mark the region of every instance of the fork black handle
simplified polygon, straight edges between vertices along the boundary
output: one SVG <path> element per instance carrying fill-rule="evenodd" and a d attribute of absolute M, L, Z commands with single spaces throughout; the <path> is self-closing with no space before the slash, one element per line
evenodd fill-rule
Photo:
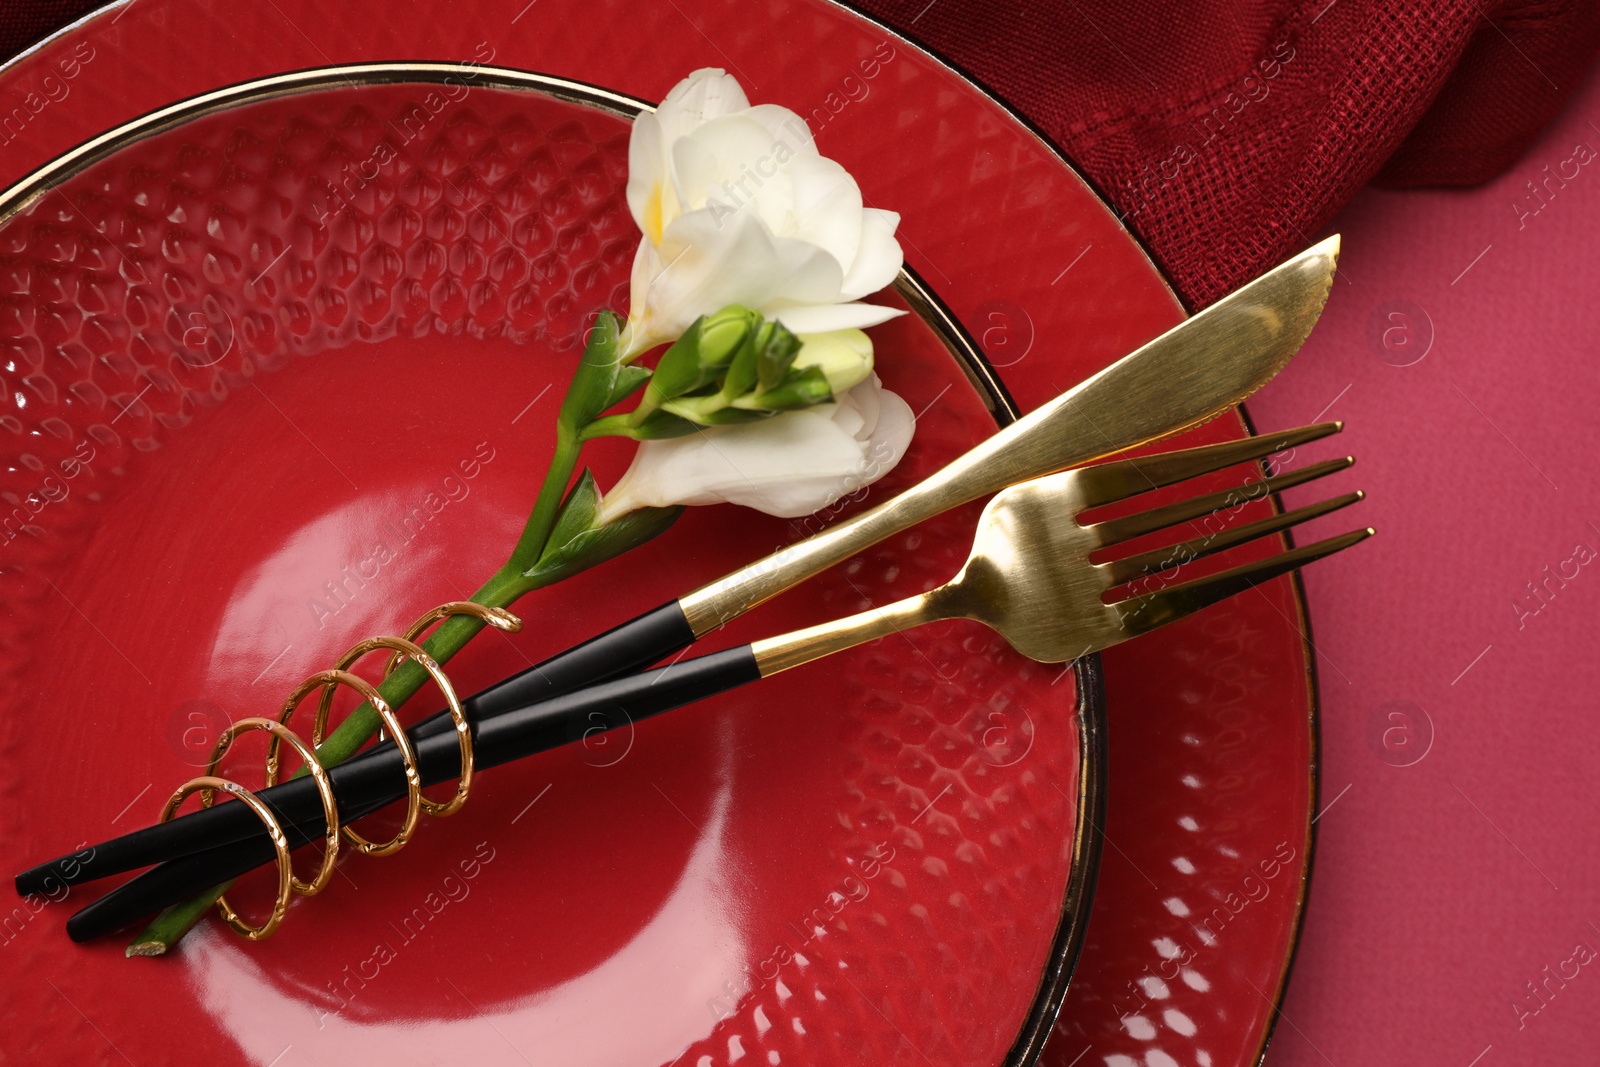
<path fill-rule="evenodd" d="M 639 670 L 689 646 L 696 638 L 677 600 L 671 601 L 497 683 L 462 701 L 468 723 L 475 725 L 504 713 Z M 44 892 L 169 860 L 263 834 L 262 823 L 243 805 L 219 805 L 140 829 L 21 872 L 14 881 L 19 895 Z M 346 806 L 372 794 L 372 782 L 393 783 L 403 767 L 396 744 L 389 740 L 331 768 L 329 775 L 345 821 L 367 814 Z M 300 777 L 257 793 L 283 826 L 323 821 L 320 796 L 310 777 Z M 460 772 L 460 754 L 449 711 L 441 711 L 406 730 L 421 759 L 425 741 L 445 737 L 450 755 L 439 759 L 437 746 L 428 746 L 430 783 L 445 780 Z"/>
<path fill-rule="evenodd" d="M 574 737 L 637 721 L 756 680 L 762 676 L 751 646 L 745 645 L 595 685 L 497 715 L 474 725 L 475 767 L 488 768 L 560 746 Z M 275 852 L 254 815 L 246 811 L 257 832 L 245 839 L 163 863 L 129 881 L 76 913 L 65 925 L 70 938 L 79 942 L 117 931 L 149 914 L 274 860 Z M 376 761 L 339 787 L 339 812 L 343 823 L 406 795 L 403 768 L 397 755 L 379 772 Z M 454 734 L 440 732 L 424 738 L 417 747 L 418 765 L 425 786 L 448 780 L 459 772 L 459 747 Z M 295 826 L 284 825 L 292 848 L 322 837 L 326 828 L 318 802 L 313 815 Z"/>

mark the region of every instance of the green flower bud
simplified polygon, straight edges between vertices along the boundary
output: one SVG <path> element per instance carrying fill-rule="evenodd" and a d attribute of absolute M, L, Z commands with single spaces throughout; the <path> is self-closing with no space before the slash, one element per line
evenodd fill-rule
<path fill-rule="evenodd" d="M 748 346 L 751 336 L 764 322 L 759 314 L 737 305 L 731 305 L 713 314 L 700 317 L 661 357 L 633 419 L 636 426 L 666 401 L 696 393 L 719 384 L 736 356 Z"/>
<path fill-rule="evenodd" d="M 761 350 L 759 344 L 764 327 L 749 334 L 728 366 L 718 395 L 725 404 L 755 388 L 758 382 L 758 360 Z"/>
<path fill-rule="evenodd" d="M 775 321 L 766 323 L 757 338 L 757 374 L 759 390 L 764 391 L 778 387 L 788 375 L 802 346 L 801 340 L 780 323 Z"/>

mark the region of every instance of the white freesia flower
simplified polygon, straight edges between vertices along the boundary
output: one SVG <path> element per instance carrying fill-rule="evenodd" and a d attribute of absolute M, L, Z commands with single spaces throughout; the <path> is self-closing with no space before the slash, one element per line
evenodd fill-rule
<path fill-rule="evenodd" d="M 911 441 L 916 419 L 907 404 L 872 375 L 829 404 L 785 412 L 757 422 L 708 428 L 684 437 L 642 442 L 627 473 L 603 499 L 596 520 L 597 526 L 638 508 L 730 502 L 788 519 L 810 514 L 875 481 L 897 464 Z"/>
<path fill-rule="evenodd" d="M 801 334 L 871 326 L 902 312 L 858 301 L 892 282 L 902 264 L 902 251 L 894 236 L 899 214 L 864 207 L 858 184 L 839 163 L 821 156 L 802 117 L 777 105 L 751 106 L 736 80 L 719 69 L 698 70 L 676 86 L 653 114 L 639 115 L 630 139 L 627 200 L 643 235 L 633 266 L 625 351 L 627 358 L 680 336 L 697 317 L 733 304 L 747 306 Z"/>

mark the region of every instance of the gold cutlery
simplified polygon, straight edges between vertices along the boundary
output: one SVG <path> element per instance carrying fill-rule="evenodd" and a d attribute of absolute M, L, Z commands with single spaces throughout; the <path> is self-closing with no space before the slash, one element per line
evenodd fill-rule
<path fill-rule="evenodd" d="M 1356 503 L 1363 495 L 1357 491 L 1234 527 L 1222 525 L 1172 545 L 1098 562 L 1096 556 L 1149 534 L 1211 515 L 1349 467 L 1349 456 L 1105 520 L 1083 523 L 1084 513 L 1336 433 L 1341 425 L 1332 422 L 1262 437 L 1119 461 L 1032 479 L 1000 491 L 981 513 L 968 561 L 951 581 L 925 593 L 847 618 L 583 688 L 480 721 L 473 740 L 477 767 L 491 767 L 558 746 L 584 729 L 630 723 L 925 623 L 961 617 L 987 624 L 1023 655 L 1044 662 L 1065 662 L 1138 636 L 1371 536 L 1369 527 L 1200 577 L 1186 577 L 1194 562 Z M 71 917 L 67 928 L 73 939 L 86 940 L 265 862 L 278 860 L 280 892 L 272 919 L 262 927 L 240 927 L 262 937 L 286 914 L 290 893 L 289 850 L 338 829 L 316 816 L 279 831 L 272 840 L 262 831 L 213 848 L 203 845 L 130 881 Z M 441 732 L 418 741 L 414 760 L 402 768 L 398 757 L 350 782 L 337 798 L 342 823 L 403 797 L 414 804 L 422 788 L 458 772 L 455 736 Z"/>

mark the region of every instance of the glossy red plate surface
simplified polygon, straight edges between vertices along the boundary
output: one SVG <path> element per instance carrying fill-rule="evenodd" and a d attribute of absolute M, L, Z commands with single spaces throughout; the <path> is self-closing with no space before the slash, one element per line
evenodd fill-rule
<path fill-rule="evenodd" d="M 229 185 L 204 154 L 176 150 L 210 119 L 108 158 L 109 190 L 81 175 L 83 202 L 40 206 L 6 227 L 7 313 L 65 350 L 17 351 L 5 392 L 21 402 L 3 491 L 24 499 L 74 442 L 97 423 L 116 435 L 37 521 L 46 537 L 5 546 L 7 689 L 26 695 L 5 723 L 10 806 L 1 852 L 13 867 L 148 817 L 182 776 L 191 699 L 254 712 L 347 643 L 467 590 L 514 531 L 545 445 L 548 414 L 535 399 L 586 310 L 617 299 L 632 235 L 618 203 L 622 128 L 592 112 L 556 117 L 547 105 L 528 144 L 495 90 L 439 110 L 438 130 L 473 123 L 494 135 L 429 158 L 453 175 L 487 144 L 525 184 L 566 225 L 502 238 L 555 252 L 537 286 L 498 267 L 463 190 L 418 179 L 397 232 L 329 234 L 265 179 Z M 519 1045 L 562 1062 L 1000 1062 L 1014 1046 L 1039 992 L 1067 882 L 1078 740 L 1060 683 L 964 626 L 803 675 L 639 728 L 629 748 L 563 754 L 486 779 L 462 825 L 431 826 L 403 856 L 347 866 L 352 879 L 297 910 L 278 941 L 247 949 L 211 931 L 176 962 L 124 964 L 113 947 L 74 949 L 53 929 L 64 910 L 24 916 L 2 962 L 22 1020 L 5 1041 L 50 1058 L 162 1060 L 173 1043 L 249 1062 L 310 1062 L 383 1052 L 400 1060 L 517 1058 Z M 857 173 L 871 202 L 901 210 L 908 259 L 982 342 L 1024 410 L 1154 335 L 1182 314 L 1152 266 L 1091 191 L 1022 125 L 949 70 L 858 16 L 826 4 L 637 6 L 602 34 L 583 4 L 460 4 L 439 24 L 370 9 L 142 1 L 71 30 L 0 74 L 0 100 L 46 102 L 0 161 L 7 182 L 130 116 L 244 79 L 321 64 L 410 58 L 492 61 L 656 99 L 689 68 L 719 64 L 741 75 L 752 95 L 808 114 L 825 150 Z M 1287 970 L 1305 877 L 1312 741 L 1307 665 L 1293 587 L 1286 581 L 1107 656 L 1112 726 L 1106 858 L 1084 952 L 1047 1061 L 1240 1063 L 1256 1058 Z M 455 667 L 481 681 L 664 598 L 794 534 L 783 526 L 718 509 L 694 513 L 654 547 L 561 589 L 515 646 L 486 640 Z M 925 329 L 906 323 L 885 340 L 884 377 L 926 414 L 900 484 L 989 431 L 990 415 Z M 955 519 L 757 613 L 745 637 L 943 579 L 968 529 Z M 359 112 L 295 99 L 253 106 L 266 144 L 314 146 L 270 174 L 359 165 L 396 87 Z M 745 991 L 742 968 L 765 962 L 880 839 L 896 854 L 784 980 Z M 140 333 L 166 340 L 164 359 L 71 362 Z M 389 562 L 364 543 L 420 505 L 430 516 Z M 371 575 L 331 616 L 304 604 L 349 567 Z M 248 303 L 237 322 L 194 294 L 215 289 Z M 445 902 L 411 938 L 404 916 L 432 893 Z M 121 241 L 148 270 L 146 289 L 106 246 Z M 476 874 L 450 898 L 439 878 L 464 861 Z M 207 365 L 229 321 L 239 352 Z M 375 937 L 401 943 L 370 981 L 375 956 Z M 131 332 L 93 332 L 119 313 Z M 314 154 L 344 138 L 346 157 Z M 1237 435 L 1225 420 L 1199 436 Z"/>

